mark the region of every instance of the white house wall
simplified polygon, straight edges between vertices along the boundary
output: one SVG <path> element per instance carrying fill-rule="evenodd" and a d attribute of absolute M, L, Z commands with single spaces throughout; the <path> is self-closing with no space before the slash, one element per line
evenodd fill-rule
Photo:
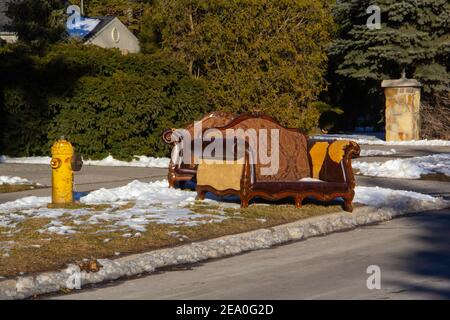
<path fill-rule="evenodd" d="M 113 21 L 112 21 L 92 38 L 85 43 L 89 44 L 93 44 L 105 48 L 118 48 L 123 52 L 136 53 L 140 51 L 139 41 L 125 25 L 120 22 L 116 17 Z M 113 40 L 113 29 L 116 28 L 119 34 L 119 39 L 117 42 Z"/>
<path fill-rule="evenodd" d="M 6 34 L 0 34 L 0 38 L 8 43 L 13 43 L 17 42 L 18 38 L 16 34 L 4 33 Z"/>

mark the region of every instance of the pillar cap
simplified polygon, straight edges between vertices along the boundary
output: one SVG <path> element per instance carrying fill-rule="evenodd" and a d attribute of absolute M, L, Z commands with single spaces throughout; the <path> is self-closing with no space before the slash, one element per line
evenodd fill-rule
<path fill-rule="evenodd" d="M 415 79 L 401 78 L 402 79 L 388 80 L 383 80 L 381 84 L 381 86 L 384 88 L 397 87 L 422 87 L 422 84 Z"/>

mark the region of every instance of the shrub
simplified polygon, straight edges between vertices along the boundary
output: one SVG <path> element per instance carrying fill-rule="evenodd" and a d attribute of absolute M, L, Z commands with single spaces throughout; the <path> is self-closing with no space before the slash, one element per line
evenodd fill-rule
<path fill-rule="evenodd" d="M 2 141 L 2 153 L 17 155 L 48 154 L 49 148 L 53 140 L 63 135 L 73 142 L 79 152 L 85 156 L 97 159 L 110 154 L 119 159 L 129 160 L 134 155 L 142 154 L 156 156 L 167 155 L 168 151 L 165 145 L 161 142 L 160 135 L 164 128 L 183 125 L 198 118 L 208 110 L 202 81 L 192 79 L 184 65 L 159 54 L 147 55 L 137 54 L 122 56 L 118 50 L 109 50 L 88 46 L 72 44 L 53 46 L 43 58 L 34 57 L 26 69 L 28 73 L 21 73 L 14 83 L 19 84 L 27 83 L 27 79 L 36 79 L 27 94 L 21 95 L 22 90 L 13 85 L 11 89 L 5 89 L 6 121 L 6 136 Z M 30 99 L 30 91 L 37 93 L 38 99 Z M 23 142 L 18 144 L 14 137 L 23 137 Z M 28 115 L 23 122 L 24 109 Z"/>
<path fill-rule="evenodd" d="M 433 96 L 433 99 L 427 99 L 422 103 L 420 112 L 421 122 L 421 129 L 420 134 L 422 139 L 439 139 L 450 140 L 450 94 L 441 94 Z"/>

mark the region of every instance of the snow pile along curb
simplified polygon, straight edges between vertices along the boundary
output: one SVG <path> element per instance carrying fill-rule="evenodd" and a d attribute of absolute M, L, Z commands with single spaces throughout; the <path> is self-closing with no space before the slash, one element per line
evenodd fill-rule
<path fill-rule="evenodd" d="M 73 283 L 74 275 L 78 277 L 81 286 L 113 280 L 123 277 L 152 272 L 159 268 L 191 263 L 238 254 L 248 251 L 266 248 L 292 241 L 304 240 L 310 237 L 329 234 L 333 232 L 349 230 L 359 226 L 377 223 L 389 220 L 404 213 L 393 209 L 366 207 L 356 208 L 353 213 L 341 212 L 333 214 L 301 220 L 295 222 L 266 229 L 260 229 L 240 234 L 230 235 L 218 238 L 171 248 L 162 249 L 123 257 L 112 260 L 106 259 L 97 260 L 103 267 L 97 273 L 81 271 L 77 265 L 70 265 L 62 271 L 48 272 L 32 276 L 21 276 L 16 278 L 0 281 L 0 299 L 21 299 L 40 294 L 55 292 L 68 287 L 68 283 Z"/>

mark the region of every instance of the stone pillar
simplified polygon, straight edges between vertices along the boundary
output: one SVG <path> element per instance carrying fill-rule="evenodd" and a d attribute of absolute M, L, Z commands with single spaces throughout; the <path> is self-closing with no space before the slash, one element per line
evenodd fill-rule
<path fill-rule="evenodd" d="M 400 141 L 419 140 L 420 124 L 420 97 L 421 85 L 416 79 L 406 79 L 403 74 L 402 79 L 392 80 L 386 80 L 382 81 L 382 86 L 384 89 L 386 100 L 385 123 L 386 121 L 386 141 Z"/>

